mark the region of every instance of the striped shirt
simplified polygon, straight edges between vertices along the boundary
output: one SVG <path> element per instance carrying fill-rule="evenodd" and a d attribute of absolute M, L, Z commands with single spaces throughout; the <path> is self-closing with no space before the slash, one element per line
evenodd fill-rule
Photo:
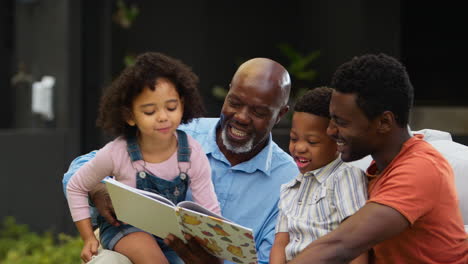
<path fill-rule="evenodd" d="M 303 174 L 299 174 L 295 179 L 288 183 L 281 186 L 281 193 L 279 205 L 279 216 L 276 228 L 276 232 L 289 232 L 289 242 L 286 248 L 286 260 L 291 260 L 313 241 L 337 228 L 342 221 L 353 214 L 366 203 L 367 195 L 367 180 L 363 171 L 345 163 L 339 158 L 323 167 Z"/>

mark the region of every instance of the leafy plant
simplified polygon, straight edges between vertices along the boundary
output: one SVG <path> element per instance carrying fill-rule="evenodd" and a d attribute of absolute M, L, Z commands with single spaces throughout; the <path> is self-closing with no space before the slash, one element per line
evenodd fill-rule
<path fill-rule="evenodd" d="M 122 28 L 129 30 L 132 26 L 135 20 L 139 16 L 140 10 L 135 4 L 129 5 L 123 0 L 118 0 L 116 3 L 116 10 L 112 17 L 113 21 Z M 123 64 L 127 67 L 133 65 L 136 59 L 136 55 L 127 52 L 123 59 Z"/>
<path fill-rule="evenodd" d="M 304 55 L 297 51 L 290 44 L 284 43 L 277 46 L 281 53 L 289 60 L 289 64 L 285 67 L 288 71 L 292 79 L 292 85 L 290 99 L 292 104 L 308 90 L 313 88 L 312 84 L 316 79 L 318 74 L 316 70 L 312 68 L 312 65 L 320 55 L 320 51 L 313 51 Z M 219 100 L 223 100 L 228 93 L 228 89 L 219 85 L 215 85 L 212 89 L 212 95 Z M 237 65 L 241 65 L 246 60 L 240 59 L 237 60 Z"/>
<path fill-rule="evenodd" d="M 136 56 L 132 54 L 127 54 L 124 58 L 124 64 L 126 67 L 131 66 L 134 64 L 135 64 L 136 60 Z"/>
<path fill-rule="evenodd" d="M 215 85 L 212 89 L 212 94 L 216 99 L 220 100 L 224 100 L 224 99 L 227 95 L 228 91 L 227 89 L 219 85 Z"/>
<path fill-rule="evenodd" d="M 308 53 L 304 55 L 297 51 L 289 44 L 284 43 L 277 45 L 282 54 L 287 57 L 289 61 L 289 65 L 286 66 L 286 68 L 290 74 L 292 79 L 292 84 L 291 97 L 294 101 L 298 98 L 302 96 L 307 90 L 312 89 L 311 85 L 316 78 L 318 74 L 316 70 L 311 67 L 311 65 L 320 55 L 320 51 L 313 51 Z"/>
<path fill-rule="evenodd" d="M 125 0 L 118 0 L 117 3 L 117 9 L 113 17 L 114 22 L 121 26 L 121 27 L 125 29 L 129 29 L 132 25 L 139 13 L 139 8 L 135 5 L 128 6 L 124 1 Z"/>
<path fill-rule="evenodd" d="M 71 236 L 64 234 L 59 234 L 55 236 L 50 232 L 46 232 L 42 234 L 38 234 L 29 230 L 29 226 L 22 224 L 18 224 L 13 217 L 6 217 L 0 227 L 0 263 L 5 264 L 47 264 L 80 263 L 80 254 L 83 244 L 80 238 Z"/>
<path fill-rule="evenodd" d="M 228 93 L 229 88 L 219 85 L 214 85 L 211 91 L 212 95 L 218 100 L 223 102 Z M 247 59 L 240 57 L 235 59 L 235 65 L 239 66 L 243 64 L 243 63 L 247 61 Z"/>

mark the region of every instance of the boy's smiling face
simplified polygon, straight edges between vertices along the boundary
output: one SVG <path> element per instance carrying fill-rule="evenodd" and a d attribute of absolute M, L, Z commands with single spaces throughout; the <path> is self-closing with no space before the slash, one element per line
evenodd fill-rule
<path fill-rule="evenodd" d="M 327 135 L 327 130 L 329 119 L 327 118 L 304 112 L 294 112 L 292 121 L 292 125 L 290 133 L 289 152 L 294 159 L 301 173 L 303 173 L 323 167 L 334 160 L 338 157 L 337 146 L 335 141 Z"/>

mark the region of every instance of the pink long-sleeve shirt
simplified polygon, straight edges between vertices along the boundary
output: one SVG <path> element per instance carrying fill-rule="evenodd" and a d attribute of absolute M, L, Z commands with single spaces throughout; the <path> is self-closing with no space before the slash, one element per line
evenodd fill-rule
<path fill-rule="evenodd" d="M 136 173 L 144 170 L 143 165 L 145 161 L 141 160 L 132 163 L 129 155 L 127 151 L 127 141 L 120 137 L 105 145 L 102 149 L 99 150 L 94 158 L 82 166 L 70 180 L 67 186 L 67 197 L 73 221 L 79 221 L 90 217 L 88 198 L 88 192 L 94 188 L 97 184 L 107 176 L 114 176 L 116 180 L 132 187 L 136 187 Z M 198 142 L 193 139 L 190 135 L 187 135 L 190 148 L 191 146 L 190 169 L 187 162 L 180 162 L 181 170 L 189 175 L 193 200 L 215 213 L 220 214 L 220 208 L 211 179 L 211 169 L 206 155 Z M 176 178 L 179 174 L 179 165 L 177 159 L 177 150 L 169 159 L 160 163 L 150 163 L 146 162 L 145 168 L 158 177 L 170 181 Z"/>

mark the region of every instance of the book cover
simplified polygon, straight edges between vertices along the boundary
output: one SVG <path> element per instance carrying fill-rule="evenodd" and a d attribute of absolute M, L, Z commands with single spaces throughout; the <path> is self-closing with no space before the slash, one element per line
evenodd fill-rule
<path fill-rule="evenodd" d="M 255 244 L 252 230 L 237 224 L 225 218 L 210 211 L 197 203 L 190 201 L 183 201 L 176 205 L 169 200 L 157 194 L 137 189 L 126 185 L 112 179 L 105 179 L 106 186 L 110 195 L 116 215 L 118 220 L 125 222 L 155 235 L 164 239 L 170 232 L 184 241 L 183 232 L 187 233 L 196 238 L 207 251 L 216 256 L 236 263 L 253 264 L 257 263 L 257 257 Z"/>
<path fill-rule="evenodd" d="M 163 197 L 153 193 L 141 190 L 128 186 L 113 179 L 105 179 L 104 181 L 110 196 L 118 220 L 132 225 L 155 235 L 159 237 L 164 238 L 171 233 L 175 235 L 184 241 L 183 234 L 178 222 L 178 217 L 176 211 L 176 206 L 169 200 Z"/>

